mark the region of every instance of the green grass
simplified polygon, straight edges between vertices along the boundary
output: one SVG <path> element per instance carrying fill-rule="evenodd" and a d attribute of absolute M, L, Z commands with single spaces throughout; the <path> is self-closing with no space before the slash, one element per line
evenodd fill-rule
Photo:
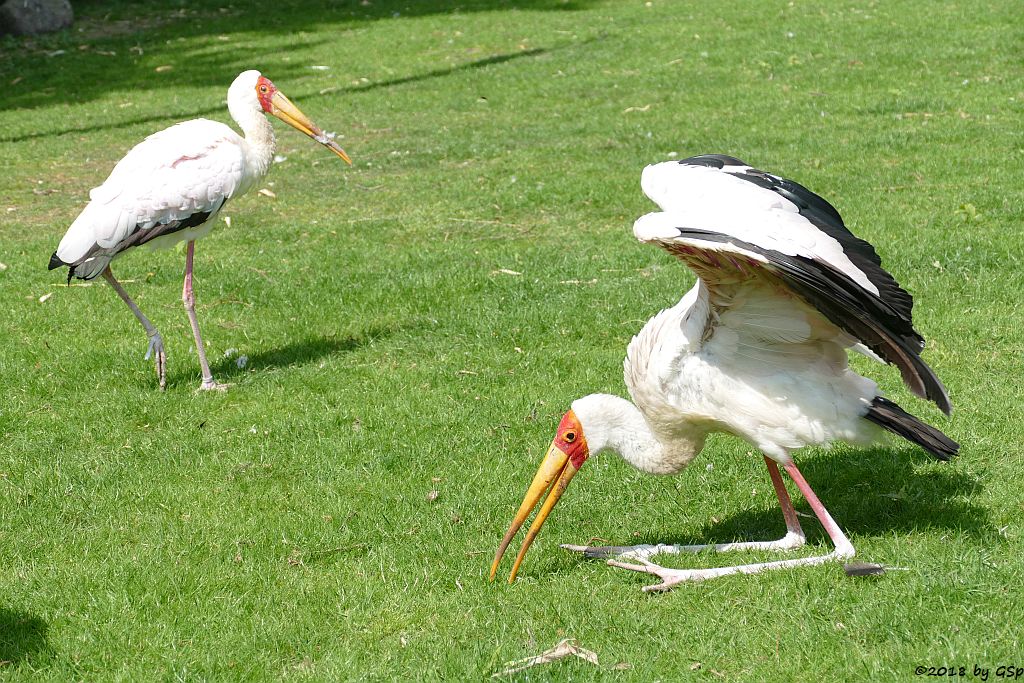
<path fill-rule="evenodd" d="M 77 27 L 48 37 L 0 40 L 0 144 L 2 148 L 0 271 L 0 678 L 7 680 L 390 680 L 478 680 L 567 636 L 599 654 L 600 667 L 573 659 L 533 670 L 519 678 L 655 680 L 908 680 L 917 666 L 1024 665 L 1021 430 L 1022 222 L 1024 215 L 1024 33 L 1018 3 L 703 3 L 584 0 L 466 0 L 456 12 L 424 0 L 327 3 L 277 2 L 252 11 L 216 3 L 120 3 L 76 2 Z M 593 458 L 547 524 L 514 586 L 486 581 L 488 563 L 562 412 L 575 397 L 597 391 L 624 393 L 620 364 L 628 340 L 653 313 L 677 301 L 693 277 L 663 252 L 634 242 L 630 223 L 651 207 L 638 187 L 646 163 L 705 152 L 727 153 L 798 180 L 829 198 L 917 299 L 917 326 L 930 341 L 925 356 L 947 384 L 957 410 L 950 421 L 906 393 L 893 369 L 866 365 L 889 394 L 963 443 L 962 458 L 942 466 L 911 447 L 807 449 L 798 462 L 864 559 L 902 568 L 877 579 L 850 579 L 835 565 L 683 586 L 662 597 L 641 594 L 646 578 L 567 556 L 558 542 L 765 539 L 784 529 L 761 459 L 736 438 L 715 438 L 692 468 L 675 479 L 642 476 L 613 456 Z M 138 252 L 118 260 L 116 272 L 163 333 L 169 352 L 168 391 L 160 395 L 137 323 L 106 285 L 65 287 L 46 259 L 94 187 L 135 141 L 178 120 L 200 115 L 227 121 L 223 99 L 234 74 L 258 67 L 325 129 L 338 131 L 355 164 L 351 169 L 303 137 L 279 126 L 279 163 L 265 182 L 277 199 L 251 194 L 230 206 L 231 219 L 197 246 L 197 297 L 216 376 L 235 385 L 224 395 L 196 395 L 198 365 L 180 299 L 182 254 Z M 244 370 L 223 354 L 231 347 L 250 358 Z M 810 522 L 811 553 L 828 539 Z M 691 566 L 735 559 L 702 555 Z"/>

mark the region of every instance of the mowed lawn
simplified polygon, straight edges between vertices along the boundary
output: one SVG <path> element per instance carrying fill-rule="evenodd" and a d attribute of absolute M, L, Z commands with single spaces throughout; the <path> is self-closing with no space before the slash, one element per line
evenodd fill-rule
<path fill-rule="evenodd" d="M 1022 398 L 1024 163 L 1024 32 L 1019 3 L 801 2 L 720 3 L 626 0 L 400 1 L 131 4 L 81 1 L 74 29 L 41 38 L 0 40 L 0 633 L 0 680 L 481 680 L 568 637 L 598 654 L 597 666 L 575 657 L 517 674 L 520 680 L 910 680 L 918 668 L 990 669 L 1024 664 Z M 730 154 L 803 183 L 830 200 L 916 299 L 915 324 L 929 341 L 924 356 L 948 386 L 956 410 L 950 420 L 903 389 L 895 369 L 857 361 L 889 395 L 963 444 L 961 458 L 943 465 L 912 447 L 806 449 L 797 456 L 803 471 L 864 559 L 893 568 L 882 577 L 847 578 L 838 564 L 682 586 L 665 595 L 642 594 L 648 578 L 566 554 L 559 542 L 701 542 L 777 538 L 785 528 L 759 455 L 737 438 L 715 437 L 689 470 L 674 479 L 643 476 L 612 455 L 592 458 L 545 527 L 514 585 L 487 582 L 487 565 L 563 413 L 574 398 L 593 392 L 625 393 L 620 366 L 627 342 L 649 317 L 678 300 L 694 277 L 662 251 L 633 239 L 632 220 L 653 208 L 638 188 L 644 164 L 709 152 Z M 47 258 L 94 188 L 132 145 L 156 130 L 196 115 L 229 121 L 223 99 L 235 74 L 257 67 L 348 150 L 354 167 L 276 121 L 281 160 L 255 192 L 228 205 L 224 221 L 196 247 L 196 294 L 214 374 L 234 385 L 224 394 L 195 394 L 200 370 L 180 298 L 184 251 L 136 252 L 116 261 L 114 270 L 163 334 L 168 350 L 168 389 L 161 395 L 138 323 L 105 283 L 65 286 L 63 271 L 46 272 Z M 828 538 L 810 518 L 808 555 L 828 551 Z M 748 558 L 703 555 L 670 562 L 696 567 Z"/>

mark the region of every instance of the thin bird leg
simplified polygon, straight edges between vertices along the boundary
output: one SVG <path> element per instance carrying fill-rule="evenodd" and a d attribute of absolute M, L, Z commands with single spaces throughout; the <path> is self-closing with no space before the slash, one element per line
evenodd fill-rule
<path fill-rule="evenodd" d="M 787 529 L 786 536 L 774 541 L 762 541 L 691 545 L 647 544 L 628 546 L 593 547 L 565 544 L 560 546 L 564 549 L 582 553 L 590 559 L 647 560 L 656 555 L 665 554 L 697 553 L 709 550 L 717 552 L 743 550 L 775 551 L 780 550 L 793 550 L 805 545 L 805 536 L 775 461 L 765 456 L 765 462 L 783 514 Z"/>
<path fill-rule="evenodd" d="M 793 539 L 794 544 L 788 547 L 794 549 L 805 544 L 805 537 L 794 507 L 784 484 L 776 462 L 769 457 L 764 456 L 765 463 L 768 469 L 770 478 L 778 498 L 787 528 L 787 533 L 783 540 L 787 538 Z"/>
<path fill-rule="evenodd" d="M 608 565 L 631 570 L 653 574 L 662 579 L 661 583 L 643 587 L 642 591 L 666 591 L 681 583 L 699 581 L 737 573 L 754 574 L 764 571 L 822 564 L 830 561 L 853 557 L 855 553 L 853 546 L 822 504 L 794 464 L 790 462 L 784 466 L 809 504 L 830 537 L 835 547 L 833 551 L 825 555 L 794 559 L 717 568 L 697 569 L 674 569 L 662 567 L 642 558 L 639 565 L 612 560 L 608 560 Z M 792 530 L 785 504 L 782 504 L 788 527 Z M 772 474 L 772 462 L 769 466 L 769 473 Z M 794 512 L 791 520 L 797 520 Z M 775 492 L 779 492 L 778 485 Z"/>
<path fill-rule="evenodd" d="M 795 482 L 814 513 L 828 534 L 835 547 L 834 553 L 837 557 L 848 558 L 855 556 L 854 547 L 805 480 L 793 461 L 784 466 L 787 472 Z"/>
<path fill-rule="evenodd" d="M 137 306 L 114 276 L 108 264 L 102 274 L 105 279 L 129 308 L 142 325 L 149 339 L 147 351 L 144 358 L 147 360 L 154 355 L 155 368 L 157 372 L 160 390 L 164 392 L 166 384 L 166 357 L 161 335 L 156 328 Z"/>
<path fill-rule="evenodd" d="M 226 390 L 228 385 L 215 382 L 210 370 L 200 332 L 195 307 L 195 298 L 192 283 L 193 261 L 195 241 L 191 240 L 187 242 L 186 255 L 186 260 L 182 298 L 193 332 L 202 372 L 202 383 L 198 390 Z"/>

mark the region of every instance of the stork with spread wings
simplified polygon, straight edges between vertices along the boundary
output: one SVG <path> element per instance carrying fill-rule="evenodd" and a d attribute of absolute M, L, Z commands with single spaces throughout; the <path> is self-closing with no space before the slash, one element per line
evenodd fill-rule
<path fill-rule="evenodd" d="M 554 439 L 496 555 L 491 570 L 492 580 L 507 546 L 543 497 L 550 490 L 524 541 L 509 578 L 513 581 L 524 555 L 568 483 L 592 453 L 612 450 L 638 469 L 655 474 L 679 473 L 700 453 L 709 434 L 720 431 L 743 438 L 761 450 L 787 526 L 786 536 L 776 541 L 687 546 L 657 545 L 595 548 L 563 545 L 592 557 L 612 557 L 610 564 L 659 576 L 663 581 L 646 590 L 665 590 L 681 582 L 818 563 L 853 556 L 855 550 L 796 467 L 790 452 L 805 446 L 840 441 L 868 445 L 889 431 L 918 445 L 942 461 L 956 455 L 959 445 L 881 395 L 877 383 L 849 369 L 847 349 L 896 366 L 909 389 L 949 414 L 952 408 L 945 388 L 920 355 L 925 342 L 912 326 L 912 298 L 885 269 L 872 246 L 849 232 L 835 208 L 805 187 L 723 155 L 708 155 L 648 166 L 642 174 L 642 190 L 663 209 L 639 218 L 633 228 L 639 241 L 655 243 L 685 262 L 698 276 L 697 282 L 678 304 L 654 316 L 630 342 L 623 368 L 631 400 L 599 393 L 576 400 L 562 419 Z M 792 550 L 803 545 L 805 537 L 777 466 L 784 467 L 831 538 L 835 549 L 826 555 L 705 569 L 668 569 L 650 562 L 652 555 L 712 549 Z"/>

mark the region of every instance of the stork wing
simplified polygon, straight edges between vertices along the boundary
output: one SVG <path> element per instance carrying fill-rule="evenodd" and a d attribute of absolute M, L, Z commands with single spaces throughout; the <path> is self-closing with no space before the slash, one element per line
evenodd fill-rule
<path fill-rule="evenodd" d="M 198 119 L 178 124 L 150 136 L 131 150 L 115 167 L 105 182 L 90 192 L 91 201 L 67 231 L 51 261 L 51 268 L 64 264 L 75 266 L 75 275 L 88 278 L 98 275 L 114 255 L 128 248 L 146 243 L 161 236 L 203 224 L 218 211 L 226 200 L 238 192 L 244 180 L 245 153 L 243 139 L 222 123 Z"/>
<path fill-rule="evenodd" d="M 825 200 L 796 183 L 753 169 L 734 158 L 714 155 L 646 167 L 641 183 L 646 194 L 665 210 L 643 216 L 633 226 L 639 241 L 656 243 L 686 262 L 710 287 L 717 283 L 762 282 L 764 287 L 783 287 L 887 362 L 897 366 L 906 385 L 917 395 L 934 401 L 947 415 L 952 408 L 943 384 L 919 356 L 925 341 L 913 328 L 911 319 L 912 299 L 881 266 L 880 260 L 871 245 L 849 233 L 837 211 Z"/>

